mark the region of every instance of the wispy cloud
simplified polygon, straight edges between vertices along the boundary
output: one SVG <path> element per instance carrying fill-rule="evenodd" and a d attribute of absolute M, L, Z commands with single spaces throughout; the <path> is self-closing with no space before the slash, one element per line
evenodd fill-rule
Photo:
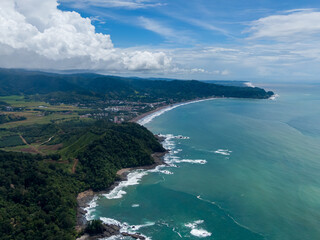
<path fill-rule="evenodd" d="M 314 11 L 311 9 L 295 9 L 286 12 L 286 14 L 273 15 L 253 21 L 250 25 L 251 25 L 247 32 L 250 34 L 249 39 L 268 39 L 280 41 L 296 41 L 303 38 L 309 38 L 310 36 L 314 36 L 319 35 L 320 31 L 320 12 Z"/>
<path fill-rule="evenodd" d="M 163 8 L 159 10 L 164 16 L 168 16 L 176 21 L 177 20 L 186 24 L 190 27 L 198 27 L 211 32 L 218 33 L 223 34 L 221 35 L 231 36 L 232 34 L 224 28 L 215 23 L 214 16 L 212 9 L 205 8 L 204 4 L 199 1 L 184 1 L 186 2 L 179 1 L 179 6 L 175 5 L 175 8 Z M 179 11 L 175 11 L 177 7 L 179 7 Z"/>
<path fill-rule="evenodd" d="M 141 16 L 141 17 L 138 18 L 138 24 L 142 27 L 157 34 L 162 36 L 168 40 L 171 41 L 187 43 L 192 43 L 193 39 L 188 36 L 185 32 L 179 31 L 165 25 L 162 22 Z"/>
<path fill-rule="evenodd" d="M 145 17 L 140 16 L 139 19 L 140 25 L 146 29 L 154 32 L 165 37 L 171 38 L 176 36 L 175 32 L 174 30 L 170 28 L 165 26 L 159 22 L 156 21 Z"/>
<path fill-rule="evenodd" d="M 180 20 L 192 25 L 200 27 L 207 30 L 222 33 L 223 35 L 230 36 L 232 35 L 226 30 L 222 28 L 216 26 L 212 24 L 208 23 L 208 21 L 200 20 L 201 19 L 190 18 L 174 16 Z"/>
<path fill-rule="evenodd" d="M 59 2 L 70 3 L 74 6 L 81 7 L 85 7 L 92 6 L 108 8 L 115 8 L 136 9 L 156 7 L 157 7 L 165 5 L 165 3 L 162 3 L 149 0 L 59 0 Z"/>

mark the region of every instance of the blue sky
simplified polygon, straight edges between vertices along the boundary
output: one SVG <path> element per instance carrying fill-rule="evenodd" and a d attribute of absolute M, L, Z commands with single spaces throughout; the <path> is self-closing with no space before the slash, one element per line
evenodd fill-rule
<path fill-rule="evenodd" d="M 320 6 L 319 1 L 279 1 L 270 1 L 257 0 L 253 1 L 217 0 L 175 0 L 153 1 L 132 1 L 128 0 L 108 1 L 91 0 L 86 1 L 60 0 L 60 9 L 70 11 L 75 10 L 83 16 L 93 18 L 93 23 L 96 27 L 97 31 L 106 34 L 110 34 L 116 47 L 130 47 L 148 45 L 148 46 L 178 48 L 200 46 L 198 45 L 208 46 L 219 44 L 239 44 L 249 35 L 244 32 L 249 28 L 251 22 L 261 18 L 282 13 L 289 10 L 298 9 L 308 9 Z M 130 5 L 130 3 L 137 3 L 137 5 Z M 118 1 L 118 5 L 113 3 Z"/>
<path fill-rule="evenodd" d="M 300 1 L 248 0 L 243 1 L 199 0 L 48 0 L 44 3 L 40 0 L 13 0 L 16 5 L 10 5 L 11 0 L 3 0 L 0 4 L 0 18 L 4 19 L 0 24 L 6 38 L 0 38 L 0 53 L 6 57 L 7 61 L 0 61 L 1 67 L 19 67 L 45 69 L 75 69 L 93 71 L 108 74 L 150 77 L 168 77 L 190 79 L 221 79 L 261 81 L 318 81 L 320 72 L 320 2 L 311 0 Z M 12 27 L 12 21 L 17 22 L 17 26 L 25 26 L 20 29 Z M 25 58 L 34 58 L 32 63 Z M 22 43 L 21 34 L 26 40 Z"/>

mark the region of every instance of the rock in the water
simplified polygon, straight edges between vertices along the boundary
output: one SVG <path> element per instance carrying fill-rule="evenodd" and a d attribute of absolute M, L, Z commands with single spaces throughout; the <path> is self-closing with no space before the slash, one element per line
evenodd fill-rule
<path fill-rule="evenodd" d="M 138 234 L 123 233 L 120 233 L 124 236 L 128 236 L 134 238 L 134 239 L 145 240 L 145 237 L 142 236 Z"/>

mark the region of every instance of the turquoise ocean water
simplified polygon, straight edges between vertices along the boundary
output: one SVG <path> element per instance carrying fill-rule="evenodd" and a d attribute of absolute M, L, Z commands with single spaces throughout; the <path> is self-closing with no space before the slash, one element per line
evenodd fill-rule
<path fill-rule="evenodd" d="M 138 232 L 154 240 L 181 239 L 249 240 L 254 239 L 279 240 L 320 240 L 320 85 L 271 85 L 266 87 L 281 96 L 275 100 L 217 99 L 184 105 L 166 112 L 144 125 L 156 134 L 160 133 L 168 137 L 164 145 L 171 149 L 171 153 L 165 157 L 170 166 L 147 172 L 139 171 L 131 173 L 128 181 L 123 183 L 110 194 L 98 197 L 92 204 L 88 218 L 100 218 L 106 222 L 114 222 L 121 224 L 123 231 Z M 126 239 L 118 236 L 112 239 Z"/>

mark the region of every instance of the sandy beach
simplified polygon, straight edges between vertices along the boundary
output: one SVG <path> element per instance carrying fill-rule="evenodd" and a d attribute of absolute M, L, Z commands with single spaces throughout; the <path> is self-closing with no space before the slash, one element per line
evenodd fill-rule
<path fill-rule="evenodd" d="M 163 109 L 168 108 L 176 104 L 169 104 L 171 105 L 167 105 L 160 107 L 159 107 L 153 110 L 142 114 L 128 121 L 130 122 L 134 122 L 136 123 L 140 120 L 159 111 Z"/>
<path fill-rule="evenodd" d="M 105 191 L 95 192 L 89 189 L 89 190 L 79 193 L 77 197 L 77 201 L 78 205 L 77 209 L 77 222 L 76 229 L 78 232 L 82 231 L 85 227 L 87 223 L 86 215 L 87 211 L 85 210 L 89 205 L 89 203 L 93 200 L 95 196 L 109 193 L 115 188 L 123 181 L 126 181 L 129 173 L 135 170 L 148 170 L 153 169 L 160 165 L 165 165 L 164 158 L 168 151 L 163 152 L 156 152 L 151 155 L 154 160 L 154 164 L 146 166 L 142 166 L 130 168 L 124 168 L 117 171 L 117 175 L 120 179 L 116 181 L 107 189 Z M 161 111 L 170 110 L 183 105 L 209 100 L 215 99 L 215 97 L 210 97 L 212 98 L 196 99 L 192 100 L 164 106 L 158 108 L 154 110 L 140 115 L 135 118 L 130 120 L 130 122 L 134 122 L 139 123 L 139 121 L 147 117 L 160 112 L 161 116 Z M 166 138 L 155 135 L 161 143 Z M 112 228 L 115 226 L 109 226 Z"/>
<path fill-rule="evenodd" d="M 160 107 L 148 112 L 142 114 L 130 120 L 129 122 L 134 122 L 138 123 L 141 120 L 156 113 L 166 109 L 173 109 L 173 108 L 188 104 L 194 103 L 202 101 L 217 99 L 219 97 L 210 97 L 208 98 L 199 98 L 192 100 L 185 101 L 172 104 L 167 105 Z"/>
<path fill-rule="evenodd" d="M 77 229 L 83 229 L 87 221 L 85 217 L 86 211 L 84 210 L 96 195 L 107 194 L 113 190 L 114 188 L 118 186 L 121 181 L 125 181 L 128 175 L 131 171 L 139 169 L 143 169 L 148 170 L 153 169 L 160 165 L 164 165 L 165 163 L 163 159 L 168 152 L 168 151 L 164 152 L 158 152 L 151 154 L 154 160 L 154 164 L 147 166 L 142 166 L 131 168 L 126 168 L 118 170 L 117 174 L 120 180 L 115 181 L 114 184 L 104 191 L 96 192 L 89 190 L 83 192 L 78 194 L 77 201 L 78 205 L 77 220 Z M 130 120 L 130 122 L 136 122 L 154 114 L 163 110 L 173 108 L 187 104 L 214 99 L 216 97 L 210 97 L 212 98 L 196 99 L 192 100 L 163 106 L 156 109 L 140 115 L 135 118 Z M 165 140 L 164 138 L 159 136 L 155 135 L 158 139 L 161 142 Z"/>

